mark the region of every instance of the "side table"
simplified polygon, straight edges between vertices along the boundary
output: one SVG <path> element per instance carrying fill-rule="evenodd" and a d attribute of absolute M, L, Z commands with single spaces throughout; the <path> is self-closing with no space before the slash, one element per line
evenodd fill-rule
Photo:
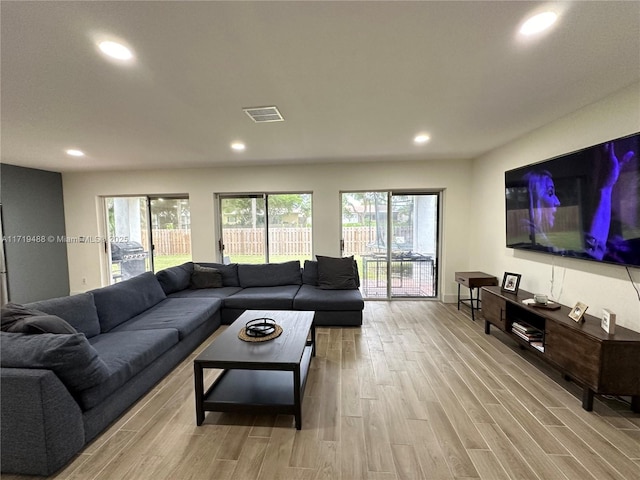
<path fill-rule="evenodd" d="M 487 286 L 494 286 L 498 285 L 498 281 L 496 277 L 483 272 L 475 271 L 470 272 L 455 272 L 455 280 L 458 284 L 457 299 L 457 309 L 460 310 L 460 304 L 470 305 L 471 311 L 471 317 L 474 322 L 475 318 L 474 314 L 475 310 L 481 309 L 480 287 Z M 461 285 L 468 287 L 470 292 L 470 298 L 460 298 L 460 289 Z M 477 292 L 477 296 L 474 298 L 473 294 L 474 288 Z"/>

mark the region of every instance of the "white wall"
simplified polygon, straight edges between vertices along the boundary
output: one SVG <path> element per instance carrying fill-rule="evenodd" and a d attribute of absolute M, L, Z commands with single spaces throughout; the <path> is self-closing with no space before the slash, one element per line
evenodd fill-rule
<path fill-rule="evenodd" d="M 440 264 L 441 285 L 445 286 L 444 299 L 453 301 L 455 292 L 454 271 L 468 270 L 468 226 L 472 209 L 470 161 L 369 163 L 197 169 L 95 173 L 64 173 L 63 180 L 67 235 L 92 237 L 104 235 L 100 196 L 189 194 L 190 199 L 193 260 L 198 261 L 218 261 L 216 223 L 214 193 L 282 192 L 291 191 L 313 193 L 314 254 L 339 256 L 341 206 L 339 192 L 387 189 L 414 189 L 443 190 L 443 243 Z M 106 281 L 108 269 L 102 245 L 98 243 L 68 244 L 70 288 L 72 293 L 99 287 Z"/>
<path fill-rule="evenodd" d="M 471 201 L 482 199 L 475 203 L 475 214 L 471 217 L 470 254 L 472 268 L 494 274 L 500 279 L 505 271 L 522 274 L 521 288 L 531 292 L 548 294 L 552 298 L 565 305 L 574 305 L 577 300 L 589 305 L 588 313 L 600 318 L 603 307 L 616 312 L 618 324 L 640 332 L 640 301 L 624 267 L 568 258 L 556 257 L 538 253 L 517 251 L 505 247 L 504 171 L 540 161 L 608 140 L 640 131 L 640 82 L 601 101 L 545 126 L 474 161 L 472 165 L 473 176 Z M 637 288 L 640 281 L 640 269 L 630 268 L 630 272 Z"/>

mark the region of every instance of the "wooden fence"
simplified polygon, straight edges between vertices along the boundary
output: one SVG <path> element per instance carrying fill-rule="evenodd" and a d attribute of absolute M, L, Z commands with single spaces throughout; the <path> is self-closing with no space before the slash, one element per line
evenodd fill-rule
<path fill-rule="evenodd" d="M 155 247 L 154 255 L 191 255 L 191 234 L 190 230 L 174 229 L 153 229 L 152 232 L 153 240 Z M 148 244 L 145 232 L 142 232 L 142 240 L 144 246 Z"/>
<path fill-rule="evenodd" d="M 308 255 L 312 249 L 312 231 L 311 227 L 295 228 L 273 228 L 269 230 L 270 244 L 270 254 L 275 255 Z M 225 228 L 224 233 L 225 255 L 264 255 L 264 229 L 258 228 Z M 191 255 L 191 234 L 190 230 L 166 229 L 153 229 L 152 233 L 155 247 L 155 255 Z M 345 254 L 361 255 L 375 250 L 376 229 L 372 227 L 345 227 L 343 231 L 344 249 Z M 142 238 L 144 245 L 147 239 Z"/>

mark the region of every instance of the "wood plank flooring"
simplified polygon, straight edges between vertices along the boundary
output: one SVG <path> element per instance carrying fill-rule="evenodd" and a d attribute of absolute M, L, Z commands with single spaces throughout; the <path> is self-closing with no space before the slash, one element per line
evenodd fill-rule
<path fill-rule="evenodd" d="M 243 414 L 208 413 L 201 428 L 195 422 L 192 361 L 204 344 L 62 470 L 52 477 L 58 480 L 119 479 L 135 480 L 216 479 L 252 480 L 355 479 L 386 480 L 423 479 L 560 479 L 640 479 L 640 416 L 619 400 L 596 397 L 593 413 L 581 409 L 581 391 L 495 329 L 490 336 L 484 335 L 481 315 L 472 323 L 467 309 L 458 312 L 455 306 L 428 301 L 366 302 L 363 328 L 319 328 L 317 332 L 317 356 L 313 361 L 303 403 L 303 430 L 295 431 L 293 416 L 258 416 Z M 15 480 L 30 477 L 3 474 L 2 479 Z"/>

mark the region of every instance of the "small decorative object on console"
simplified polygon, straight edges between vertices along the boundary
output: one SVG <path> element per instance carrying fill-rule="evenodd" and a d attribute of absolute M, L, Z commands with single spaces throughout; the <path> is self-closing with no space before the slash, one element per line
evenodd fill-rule
<path fill-rule="evenodd" d="M 501 288 L 504 291 L 511 293 L 517 294 L 521 277 L 521 275 L 519 274 L 509 272 L 505 272 L 502 283 Z"/>
<path fill-rule="evenodd" d="M 577 302 L 571 311 L 568 315 L 568 316 L 574 320 L 574 321 L 579 322 L 583 321 L 583 316 L 586 311 L 588 307 L 587 305 L 581 302 Z"/>
<path fill-rule="evenodd" d="M 530 298 L 522 300 L 522 303 L 528 306 L 540 309 L 553 310 L 557 310 L 561 308 L 560 304 L 549 300 L 545 303 L 537 302 L 534 294 L 534 298 Z"/>
<path fill-rule="evenodd" d="M 603 312 L 601 322 L 601 327 L 609 334 L 614 334 L 615 332 L 616 318 L 616 314 L 607 309 L 603 309 Z"/>
<path fill-rule="evenodd" d="M 534 294 L 534 298 L 533 296 L 535 302 L 541 304 L 546 305 L 548 301 L 548 296 L 544 294 Z"/>

